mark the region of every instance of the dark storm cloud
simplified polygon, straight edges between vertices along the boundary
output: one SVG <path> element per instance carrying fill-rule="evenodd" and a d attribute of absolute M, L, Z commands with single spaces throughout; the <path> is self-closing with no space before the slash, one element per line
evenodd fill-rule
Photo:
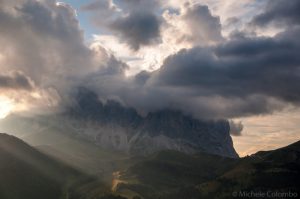
<path fill-rule="evenodd" d="M 160 31 L 162 20 L 161 16 L 159 16 L 157 12 L 157 8 L 159 11 L 159 2 L 155 0 L 124 0 L 115 2 L 121 7 L 123 12 L 125 15 L 121 16 L 114 20 L 109 26 L 120 38 L 121 40 L 126 42 L 132 49 L 137 50 L 142 46 L 152 45 L 159 42 L 160 36 Z"/>
<path fill-rule="evenodd" d="M 32 90 L 34 86 L 32 82 L 28 77 L 23 74 L 19 72 L 14 72 L 13 74 L 7 75 L 1 75 L 0 73 L 0 89 L 4 89 L 25 90 Z"/>
<path fill-rule="evenodd" d="M 300 88 L 298 85 L 300 81 L 300 58 L 298 53 L 300 50 L 300 43 L 297 35 L 300 35 L 300 28 L 279 34 L 273 38 L 262 37 L 248 38 L 240 38 L 234 39 L 214 47 L 206 48 L 197 47 L 187 50 L 182 50 L 166 59 L 163 65 L 158 71 L 154 72 L 149 81 L 153 87 L 164 87 L 191 90 L 191 95 L 178 96 L 176 100 L 187 104 L 187 98 L 196 97 L 208 99 L 218 97 L 222 98 L 225 106 L 228 100 L 232 100 L 232 104 L 228 107 L 216 111 L 215 115 L 221 115 L 225 117 L 232 117 L 251 114 L 258 114 L 270 112 L 278 108 L 278 104 L 274 102 L 274 99 L 298 105 L 300 104 Z M 195 103 L 195 105 L 204 109 L 211 109 L 207 114 L 214 112 L 214 108 L 209 106 L 210 102 Z M 236 99 L 239 103 L 234 104 Z"/>
<path fill-rule="evenodd" d="M 207 92 L 229 96 L 246 96 L 255 93 L 268 93 L 274 96 L 281 97 L 287 100 L 292 100 L 287 96 L 291 95 L 295 96 L 299 90 L 296 84 L 299 79 L 298 71 L 300 62 L 300 58 L 298 55 L 300 48 L 300 43 L 297 38 L 300 33 L 300 29 L 296 29 L 291 32 L 279 34 L 274 38 L 268 38 L 262 37 L 238 39 L 232 40 L 218 46 L 210 48 L 202 48 L 200 47 L 181 51 L 167 59 L 162 67 L 157 74 L 159 82 L 163 85 L 194 86 L 198 86 L 202 89 L 207 89 Z M 300 95 L 296 98 L 300 100 Z"/>
<path fill-rule="evenodd" d="M 149 45 L 155 42 L 157 42 L 160 36 L 160 23 L 161 23 L 159 19 L 156 15 L 152 13 L 148 13 L 134 12 L 135 13 L 131 13 L 127 16 L 122 17 L 114 21 L 110 26 L 110 28 L 118 34 L 119 34 L 121 39 L 125 41 L 132 49 L 137 50 L 143 45 Z"/>
<path fill-rule="evenodd" d="M 243 32 L 235 32 L 226 40 L 222 37 L 219 17 L 212 16 L 207 7 L 199 5 L 188 6 L 183 15 L 187 24 L 194 28 L 192 32 L 195 37 L 193 41 L 200 45 L 189 49 L 183 49 L 166 59 L 159 70 L 152 72 L 142 72 L 131 78 L 127 78 L 121 74 L 104 78 L 95 77 L 90 79 L 89 85 L 103 98 L 117 98 L 125 105 L 137 108 L 141 112 L 147 112 L 167 108 L 181 110 L 201 118 L 230 118 L 271 113 L 288 105 L 298 106 L 300 102 L 300 89 L 298 85 L 300 81 L 300 42 L 298 38 L 300 27 L 290 27 L 284 31 L 272 37 L 261 37 Z M 212 46 L 200 46 L 203 39 L 208 40 L 219 41 Z M 202 24 L 206 24 L 205 28 L 201 29 Z"/>
<path fill-rule="evenodd" d="M 32 0 L 22 1 L 14 1 L 2 0 L 0 10 L 0 50 L 2 58 L 0 68 L 4 73 L 0 77 L 0 84 L 3 89 L 8 87 L 30 89 L 31 81 L 39 88 L 51 86 L 58 90 L 64 99 L 68 97 L 68 92 L 75 87 L 84 85 L 97 93 L 101 99 L 116 99 L 126 106 L 134 107 L 141 113 L 167 108 L 185 111 L 186 113 L 205 118 L 230 118 L 269 113 L 282 108 L 288 104 L 298 106 L 300 102 L 300 42 L 298 38 L 300 34 L 300 27 L 292 26 L 273 37 L 260 37 L 243 33 L 237 33 L 226 39 L 222 37 L 220 20 L 217 16 L 212 16 L 207 6 L 196 5 L 188 6 L 179 18 L 184 17 L 182 22 L 191 27 L 190 39 L 196 46 L 189 49 L 183 49 L 166 59 L 159 70 L 152 72 L 142 72 L 132 77 L 125 76 L 128 65 L 118 60 L 101 46 L 88 48 L 84 41 L 82 32 L 72 10 L 65 5 L 57 5 L 55 1 L 36 1 Z M 162 21 L 156 9 L 157 4 L 153 1 L 139 0 L 126 0 L 119 3 L 123 11 L 109 20 L 107 26 L 123 40 L 136 50 L 145 45 L 149 45 L 159 40 Z M 200 45 L 205 41 L 212 41 L 214 45 Z M 23 71 L 19 74 L 10 75 L 10 71 Z M 29 78 L 21 76 L 25 73 Z M 269 12 L 267 8 L 265 14 Z"/>
<path fill-rule="evenodd" d="M 297 24 L 298 26 L 300 23 L 300 1 L 298 0 L 269 0 L 263 13 L 260 14 L 253 18 L 252 22 L 250 22 L 254 25 L 261 26 L 265 26 L 271 24 L 285 26 L 289 26 Z"/>

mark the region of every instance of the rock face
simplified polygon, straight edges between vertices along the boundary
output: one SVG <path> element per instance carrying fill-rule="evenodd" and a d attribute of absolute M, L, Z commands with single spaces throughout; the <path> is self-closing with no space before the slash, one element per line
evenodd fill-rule
<path fill-rule="evenodd" d="M 189 153 L 194 153 L 198 151 L 202 151 L 213 154 L 230 157 L 239 157 L 234 149 L 231 137 L 229 133 L 230 129 L 228 121 L 224 120 L 216 121 L 201 121 L 185 115 L 179 111 L 169 110 L 164 110 L 150 113 L 144 117 L 140 116 L 134 109 L 125 107 L 119 103 L 114 101 L 107 101 L 105 104 L 101 102 L 96 94 L 86 89 L 81 88 L 75 96 L 76 102 L 74 106 L 68 108 L 63 117 L 66 122 L 62 122 L 74 131 L 79 136 L 88 139 L 100 146 L 107 149 L 119 150 L 138 155 L 146 155 L 161 150 L 169 149 Z"/>

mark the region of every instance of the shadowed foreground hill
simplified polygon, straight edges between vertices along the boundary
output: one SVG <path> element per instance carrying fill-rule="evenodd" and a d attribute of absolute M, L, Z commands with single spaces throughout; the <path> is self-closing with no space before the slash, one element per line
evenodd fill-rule
<path fill-rule="evenodd" d="M 160 152 L 132 166 L 121 174 L 120 181 L 118 188 L 119 193 L 126 195 L 128 193 L 133 192 L 145 198 L 154 199 L 190 199 L 233 198 L 233 194 L 237 192 L 236 198 L 252 198 L 252 196 L 246 197 L 242 194 L 251 192 L 274 193 L 289 193 L 288 192 L 300 194 L 300 141 L 278 150 L 260 152 L 248 157 L 237 159 L 226 158 L 214 155 L 202 154 L 191 156 L 177 152 L 171 151 Z"/>
<path fill-rule="evenodd" d="M 235 198 L 244 198 L 243 193 L 259 192 L 267 194 L 268 193 L 290 193 L 294 194 L 293 199 L 296 193 L 299 197 L 300 191 L 300 141 L 297 142 L 286 147 L 271 151 L 267 151 L 259 152 L 249 157 L 242 158 L 236 166 L 215 180 L 200 185 L 196 188 L 202 193 L 202 198 L 232 198 L 233 193 L 237 194 Z M 279 198 L 287 198 L 286 196 L 278 197 Z M 288 197 L 292 199 L 292 196 Z"/>
<path fill-rule="evenodd" d="M 300 141 L 288 146 L 277 150 L 260 152 L 248 157 L 237 159 L 202 153 L 190 155 L 181 152 L 168 150 L 157 152 L 149 156 L 130 158 L 130 164 L 121 164 L 115 172 L 112 184 L 104 184 L 95 178 L 89 176 L 40 152 L 17 138 L 4 134 L 0 134 L 0 199 L 7 199 L 123 199 L 127 198 L 160 199 L 208 199 L 215 198 L 228 199 L 233 197 L 233 193 L 241 194 L 234 198 L 244 198 L 244 193 L 258 192 L 285 193 L 290 192 L 299 194 L 300 180 Z M 122 196 L 112 195 L 117 194 Z"/>
<path fill-rule="evenodd" d="M 232 199 L 234 194 L 235 198 L 252 198 L 254 195 L 245 197 L 245 194 L 249 194 L 258 193 L 267 194 L 269 195 L 261 198 L 270 198 L 270 194 L 273 194 L 272 198 L 297 198 L 300 193 L 300 141 L 297 142 L 286 147 L 271 151 L 259 152 L 249 157 L 242 158 L 236 166 L 214 180 L 196 186 L 195 190 L 198 196 L 203 199 L 216 198 Z M 174 194 L 177 196 L 171 195 L 167 197 L 162 197 L 168 199 L 180 198 L 180 194 L 185 195 L 184 191 L 180 191 Z M 293 194 L 291 195 L 287 196 L 277 194 Z"/>
<path fill-rule="evenodd" d="M 0 199 L 58 199 L 92 199 L 111 198 L 121 198 L 110 195 L 110 189 L 94 178 L 81 173 L 74 169 L 47 156 L 28 145 L 24 142 L 12 136 L 5 134 L 0 134 Z"/>

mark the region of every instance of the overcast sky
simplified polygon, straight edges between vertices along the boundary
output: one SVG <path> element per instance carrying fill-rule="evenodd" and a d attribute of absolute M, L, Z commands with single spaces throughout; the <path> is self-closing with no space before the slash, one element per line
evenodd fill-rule
<path fill-rule="evenodd" d="M 58 2 L 54 0 L 0 0 L 0 119 L 13 112 L 34 112 L 57 111 L 70 97 L 71 90 L 79 86 L 85 86 L 98 93 L 101 99 L 115 99 L 127 106 L 134 107 L 141 113 L 167 108 L 177 109 L 201 119 L 231 119 L 234 144 L 240 155 L 250 154 L 258 150 L 267 150 L 286 145 L 300 139 L 300 110 L 300 55 L 300 0 L 246 0 L 242 1 L 230 0 L 91 0 L 67 0 Z"/>

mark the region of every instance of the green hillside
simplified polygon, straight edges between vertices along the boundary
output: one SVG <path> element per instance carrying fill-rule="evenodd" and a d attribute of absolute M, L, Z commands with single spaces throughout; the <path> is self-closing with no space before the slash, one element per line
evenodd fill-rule
<path fill-rule="evenodd" d="M 160 199 L 178 199 L 185 198 L 194 199 L 198 198 L 205 199 L 217 198 L 221 199 L 244 198 L 252 198 L 255 196 L 245 196 L 245 194 L 249 194 L 258 193 L 267 194 L 286 193 L 299 194 L 300 190 L 300 141 L 289 146 L 277 150 L 260 152 L 248 157 L 241 158 L 235 166 L 213 180 L 207 181 L 207 182 L 191 186 L 181 188 L 171 193 L 161 194 Z M 260 198 L 266 198 L 267 196 L 263 197 L 257 197 Z"/>
<path fill-rule="evenodd" d="M 53 120 L 48 120 L 44 117 L 39 117 L 38 120 L 41 127 L 39 127 L 31 118 L 20 117 L 12 115 L 0 121 L 0 131 L 4 131 L 14 135 L 42 152 L 71 166 L 85 173 L 96 176 L 110 184 L 112 179 L 112 174 L 114 171 L 126 168 L 134 162 L 134 160 L 126 154 L 120 152 L 105 150 L 89 141 L 76 136 L 73 132 L 73 129 L 65 128 L 61 128 L 59 121 Z"/>
<path fill-rule="evenodd" d="M 95 178 L 84 174 L 71 167 L 45 155 L 22 141 L 12 136 L 5 134 L 0 134 L 0 198 L 3 199 L 77 199 L 89 199 L 110 198 L 114 198 L 115 196 L 110 195 L 110 188 Z"/>
<path fill-rule="evenodd" d="M 232 193 L 247 192 L 253 191 L 265 193 L 269 192 L 273 193 L 282 192 L 300 193 L 300 141 L 283 148 L 271 151 L 259 152 L 249 157 L 241 159 L 238 165 L 215 180 L 199 185 L 198 190 L 203 194 L 203 198 L 209 198 L 213 197 L 222 198 L 232 198 Z"/>
<path fill-rule="evenodd" d="M 239 159 L 232 159 L 206 154 L 200 154 L 192 156 L 172 151 L 164 151 L 156 154 L 132 166 L 128 169 L 120 173 L 117 189 L 117 192 L 126 196 L 130 197 L 134 195 L 138 195 L 143 198 L 156 199 L 169 199 L 232 198 L 233 194 L 253 191 L 266 193 L 268 191 L 273 193 L 280 192 L 286 192 L 299 193 L 300 181 L 300 141 L 289 146 L 277 150 L 271 151 L 259 152 L 251 156 Z M 243 198 L 243 195 L 237 195 L 236 198 Z"/>
<path fill-rule="evenodd" d="M 117 191 L 122 194 L 129 196 L 125 193 L 131 192 L 146 198 L 155 198 L 164 193 L 169 193 L 181 188 L 202 183 L 215 178 L 234 166 L 237 163 L 237 159 L 226 158 L 215 155 L 210 155 L 202 153 L 194 155 L 188 155 L 180 152 L 172 151 L 161 151 L 135 164 L 128 169 L 120 173 L 120 179 L 121 183 L 117 186 Z"/>
<path fill-rule="evenodd" d="M 300 141 L 286 147 L 271 151 L 262 151 L 248 157 L 238 159 L 234 159 L 203 153 L 189 155 L 174 151 L 161 151 L 146 157 L 131 157 L 127 155 L 110 151 L 104 150 L 86 141 L 68 134 L 59 133 L 50 128 L 37 133 L 24 134 L 22 138 L 28 143 L 35 144 L 37 148 L 33 148 L 24 142 L 12 136 L 0 133 L 0 199 L 33 199 L 37 198 L 54 199 L 121 199 L 125 197 L 129 199 L 137 198 L 152 199 L 188 199 L 233 198 L 232 193 L 253 191 L 292 192 L 299 192 L 300 182 Z"/>

